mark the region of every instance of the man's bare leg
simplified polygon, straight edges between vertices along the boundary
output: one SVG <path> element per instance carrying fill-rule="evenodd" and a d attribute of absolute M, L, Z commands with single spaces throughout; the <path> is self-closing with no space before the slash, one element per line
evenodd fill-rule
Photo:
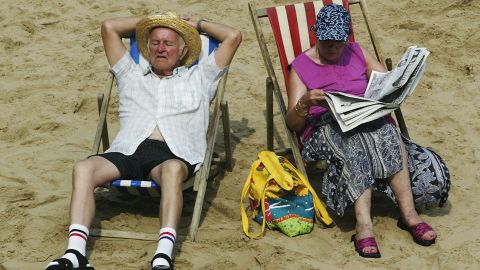
<path fill-rule="evenodd" d="M 188 175 L 188 168 L 181 160 L 168 160 L 152 169 L 150 176 L 161 186 L 160 217 L 160 224 L 161 226 L 158 246 L 155 254 L 165 254 L 171 261 L 173 248 L 176 240 L 176 231 L 179 225 L 183 206 L 183 192 L 182 185 Z M 170 264 L 166 258 L 157 258 L 152 261 L 152 266 L 156 269 L 170 265 Z"/>
<path fill-rule="evenodd" d="M 70 220 L 71 224 L 69 230 L 69 240 L 66 254 L 58 261 L 51 262 L 47 266 L 46 270 L 65 269 L 60 265 L 72 264 L 75 269 L 84 264 L 88 263 L 85 257 L 86 253 L 86 243 L 89 233 L 88 228 L 90 227 L 94 217 L 95 209 L 94 188 L 120 176 L 118 169 L 109 161 L 101 157 L 95 156 L 75 163 L 72 176 L 72 192 L 70 208 Z"/>
<path fill-rule="evenodd" d="M 72 179 L 72 183 L 73 187 L 70 208 L 70 220 L 72 224 L 81 224 L 89 228 L 92 224 L 95 213 L 95 205 L 94 192 L 95 188 L 104 184 L 113 179 L 120 177 L 120 173 L 115 165 L 103 157 L 95 156 L 79 161 L 74 165 Z"/>

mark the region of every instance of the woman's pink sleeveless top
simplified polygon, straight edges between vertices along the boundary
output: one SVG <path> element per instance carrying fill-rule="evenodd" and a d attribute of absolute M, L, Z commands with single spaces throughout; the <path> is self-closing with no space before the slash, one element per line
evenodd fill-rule
<path fill-rule="evenodd" d="M 306 86 L 308 91 L 315 89 L 322 89 L 327 92 L 343 92 L 359 96 L 363 96 L 368 83 L 366 71 L 366 63 L 361 47 L 356 43 L 348 43 L 345 47 L 342 55 L 337 64 L 332 64 L 322 65 L 316 63 L 304 53 L 300 54 L 291 64 L 301 80 Z M 328 110 L 319 106 L 312 106 L 309 111 L 309 117 L 314 118 L 318 117 Z"/>

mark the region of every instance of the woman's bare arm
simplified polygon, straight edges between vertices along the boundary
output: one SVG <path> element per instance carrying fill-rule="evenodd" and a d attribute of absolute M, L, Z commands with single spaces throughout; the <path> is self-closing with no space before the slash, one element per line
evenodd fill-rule
<path fill-rule="evenodd" d="M 387 71 L 385 67 L 379 62 L 377 60 L 375 57 L 362 47 L 361 48 L 366 62 L 367 74 L 367 79 L 369 79 L 371 74 L 373 70 L 381 72 L 385 72 Z"/>

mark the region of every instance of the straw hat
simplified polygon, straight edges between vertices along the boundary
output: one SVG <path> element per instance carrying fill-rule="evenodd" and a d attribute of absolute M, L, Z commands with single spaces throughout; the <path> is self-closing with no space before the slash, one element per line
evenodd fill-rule
<path fill-rule="evenodd" d="M 181 65 L 190 66 L 199 56 L 201 48 L 201 40 L 198 31 L 179 17 L 179 16 L 172 12 L 165 12 L 167 13 L 156 15 L 151 15 L 144 18 L 139 21 L 136 26 L 136 34 L 138 47 L 142 55 L 147 59 L 149 59 L 148 41 L 151 30 L 156 27 L 167 27 L 177 32 L 184 40 L 189 49 L 186 56 L 181 61 Z"/>

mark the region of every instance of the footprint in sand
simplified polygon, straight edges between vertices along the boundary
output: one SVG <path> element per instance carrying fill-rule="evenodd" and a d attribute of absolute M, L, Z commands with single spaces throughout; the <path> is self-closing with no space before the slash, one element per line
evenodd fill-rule
<path fill-rule="evenodd" d="M 21 24 L 22 29 L 26 31 L 27 32 L 32 35 L 36 32 L 37 26 L 31 21 L 22 21 Z"/>
<path fill-rule="evenodd" d="M 12 40 L 11 38 L 7 37 L 0 39 L 0 44 L 3 44 L 5 51 L 10 52 L 16 50 L 25 45 L 25 43 L 21 41 Z"/>

